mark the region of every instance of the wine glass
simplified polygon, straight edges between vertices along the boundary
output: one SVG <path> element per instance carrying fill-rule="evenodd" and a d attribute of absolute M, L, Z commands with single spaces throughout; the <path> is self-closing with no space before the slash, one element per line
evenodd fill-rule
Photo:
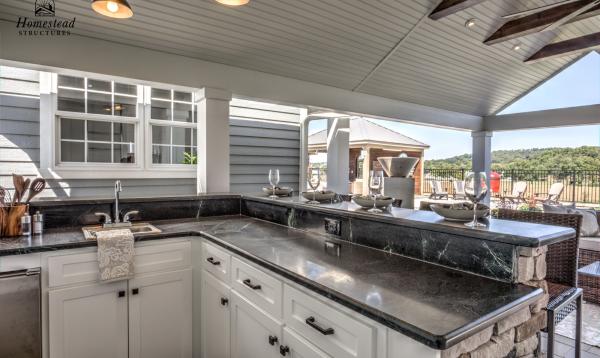
<path fill-rule="evenodd" d="M 279 169 L 270 169 L 269 172 L 269 181 L 272 187 L 272 195 L 269 196 L 269 198 L 276 199 L 279 197 L 275 194 L 276 189 L 276 185 L 279 183 L 280 179 L 280 174 Z"/>
<path fill-rule="evenodd" d="M 368 212 L 375 213 L 382 213 L 383 211 L 377 208 L 376 204 L 377 194 L 375 194 L 376 190 L 380 192 L 382 187 L 383 181 L 383 173 L 380 171 L 371 171 L 370 174 L 369 188 L 371 189 L 371 195 L 373 199 L 374 205 L 373 203 L 373 208 L 369 209 Z"/>
<path fill-rule="evenodd" d="M 321 178 L 320 177 L 320 168 L 317 168 L 309 167 L 308 172 L 308 184 L 313 191 L 313 200 L 308 202 L 310 204 L 319 204 L 319 203 L 316 199 L 316 191 L 319 187 Z"/>
<path fill-rule="evenodd" d="M 464 190 L 467 197 L 473 204 L 473 221 L 465 224 L 465 225 L 473 228 L 480 227 L 485 227 L 486 225 L 477 221 L 477 207 L 479 202 L 484 199 L 488 191 L 486 173 L 484 172 L 468 172 L 465 181 L 465 186 Z"/>

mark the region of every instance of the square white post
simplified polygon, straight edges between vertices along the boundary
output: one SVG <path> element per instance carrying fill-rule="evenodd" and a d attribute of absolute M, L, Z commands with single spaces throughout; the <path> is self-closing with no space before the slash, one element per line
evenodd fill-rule
<path fill-rule="evenodd" d="M 345 194 L 349 192 L 349 142 L 350 126 L 349 128 L 350 118 L 336 118 L 328 120 L 327 141 L 327 188 L 338 193 Z"/>
<path fill-rule="evenodd" d="M 491 170 L 492 148 L 491 149 L 493 132 L 483 131 L 479 131 L 477 132 L 472 132 L 472 170 L 475 172 L 485 172 L 487 177 L 487 184 L 489 189 L 490 182 L 489 182 Z M 488 194 L 484 200 L 485 203 L 489 204 L 490 200 L 490 191 L 488 188 Z"/>
<path fill-rule="evenodd" d="M 224 90 L 209 88 L 203 88 L 197 92 L 197 151 L 198 155 L 197 174 L 197 193 L 229 192 L 230 186 L 229 107 L 232 94 Z"/>

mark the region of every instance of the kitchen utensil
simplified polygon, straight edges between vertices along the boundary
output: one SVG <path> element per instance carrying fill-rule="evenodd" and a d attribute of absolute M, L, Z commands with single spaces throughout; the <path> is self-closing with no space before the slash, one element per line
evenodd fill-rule
<path fill-rule="evenodd" d="M 21 199 L 20 200 L 22 201 L 25 194 L 29 189 L 30 183 L 31 183 L 31 179 L 30 178 L 26 178 L 23 184 L 23 190 L 21 195 Z"/>
<path fill-rule="evenodd" d="M 11 202 L 11 198 L 10 193 L 7 189 L 1 186 L 0 187 L 0 207 L 8 206 Z"/>
<path fill-rule="evenodd" d="M 41 178 L 35 178 L 31 183 L 27 200 L 24 202 L 27 204 L 37 195 L 46 188 L 46 183 L 45 179 Z"/>
<path fill-rule="evenodd" d="M 19 203 L 22 197 L 24 189 L 25 180 L 23 176 L 19 175 L 13 173 L 12 175 L 15 192 L 13 196 L 12 200 L 12 204 Z"/>

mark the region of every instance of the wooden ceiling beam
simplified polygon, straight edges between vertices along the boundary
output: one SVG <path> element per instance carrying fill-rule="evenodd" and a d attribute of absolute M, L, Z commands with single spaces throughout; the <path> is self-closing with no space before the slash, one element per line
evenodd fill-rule
<path fill-rule="evenodd" d="M 468 8 L 476 5 L 487 0 L 444 0 L 429 14 L 429 18 L 434 20 L 438 20 L 445 17 Z"/>
<path fill-rule="evenodd" d="M 594 0 L 581 0 L 575 2 L 569 3 L 513 20 L 506 23 L 492 35 L 484 41 L 485 44 L 492 45 L 542 31 L 549 28 L 553 24 L 558 22 L 584 7 L 594 3 Z M 568 21 L 570 23 L 582 20 L 594 16 L 600 15 L 600 5 L 596 5 Z"/>
<path fill-rule="evenodd" d="M 567 55 L 575 52 L 579 52 L 591 49 L 600 46 L 600 32 L 595 33 L 575 38 L 547 45 L 526 60 L 524 61 L 527 63 L 533 63 L 550 58 Z"/>

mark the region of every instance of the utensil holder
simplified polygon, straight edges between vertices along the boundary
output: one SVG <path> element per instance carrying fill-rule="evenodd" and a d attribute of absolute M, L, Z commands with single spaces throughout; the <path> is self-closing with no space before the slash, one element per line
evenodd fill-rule
<path fill-rule="evenodd" d="M 21 217 L 27 214 L 29 210 L 29 206 L 26 204 L 15 204 L 7 206 L 3 207 L 0 207 L 0 237 L 13 237 L 22 235 L 21 224 Z"/>

